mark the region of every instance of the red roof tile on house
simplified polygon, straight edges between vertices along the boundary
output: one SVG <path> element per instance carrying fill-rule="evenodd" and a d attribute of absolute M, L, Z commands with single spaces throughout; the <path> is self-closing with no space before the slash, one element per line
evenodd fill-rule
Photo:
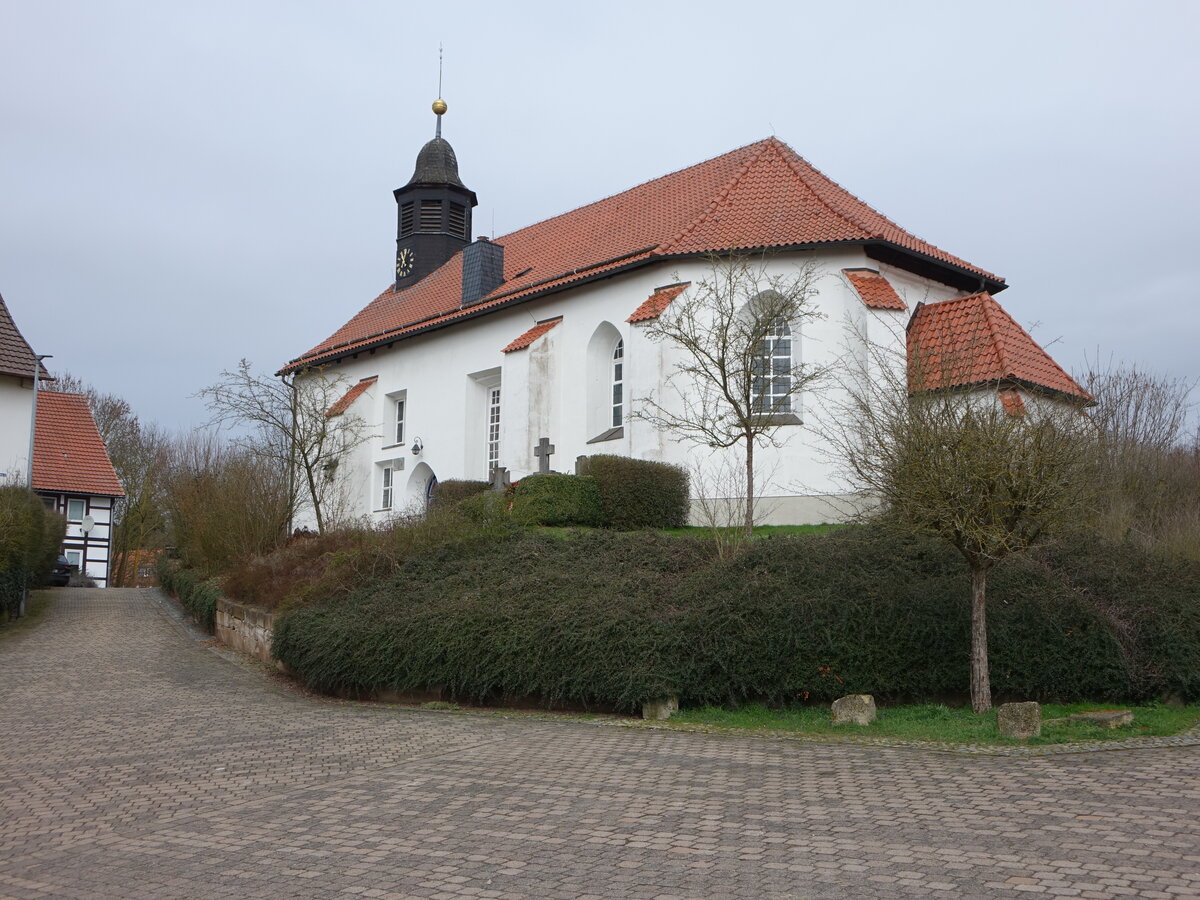
<path fill-rule="evenodd" d="M 39 392 L 37 400 L 32 486 L 37 491 L 123 497 L 124 491 L 113 467 L 85 397 L 78 394 Z"/>
<path fill-rule="evenodd" d="M 962 387 L 993 382 L 1018 382 L 1089 402 L 1092 397 L 1034 341 L 987 292 L 926 304 L 919 304 L 910 321 L 907 334 L 908 376 L 910 390 Z"/>
<path fill-rule="evenodd" d="M 2 296 L 0 296 L 0 374 L 28 378 L 32 379 L 36 356 L 20 332 Z M 52 379 L 46 369 L 39 364 L 41 379 Z"/>
<path fill-rule="evenodd" d="M 673 300 L 689 286 L 691 282 L 685 282 L 658 288 L 625 320 L 629 323 L 636 323 L 651 320 L 661 316 Z"/>
<path fill-rule="evenodd" d="M 325 414 L 328 419 L 344 414 L 355 401 L 370 387 L 377 381 L 377 376 L 370 376 L 361 380 L 349 388 L 345 394 L 330 407 Z"/>
<path fill-rule="evenodd" d="M 563 320 L 561 316 L 537 324 L 504 347 L 502 352 L 509 353 L 528 348 L 533 342 L 553 328 Z"/>
<path fill-rule="evenodd" d="M 493 240 L 505 247 L 505 281 L 480 302 L 461 309 L 461 253 L 414 285 L 397 292 L 389 287 L 333 335 L 283 368 L 289 371 L 347 355 L 588 280 L 661 259 L 737 249 L 778 248 L 845 242 L 892 248 L 930 262 L 945 272 L 984 280 L 992 290 L 1003 290 L 1004 280 L 911 235 L 826 177 L 774 136 Z"/>
<path fill-rule="evenodd" d="M 848 268 L 841 270 L 865 305 L 873 309 L 902 311 L 907 309 L 906 304 L 885 277 L 876 270 L 861 268 Z"/>

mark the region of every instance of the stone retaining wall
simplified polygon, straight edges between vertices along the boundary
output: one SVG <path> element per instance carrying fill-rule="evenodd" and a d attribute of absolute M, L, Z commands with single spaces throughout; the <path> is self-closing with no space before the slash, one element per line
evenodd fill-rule
<path fill-rule="evenodd" d="M 215 637 L 222 643 L 245 654 L 265 662 L 280 665 L 271 655 L 274 623 L 274 612 L 222 598 L 217 601 L 215 619 Z"/>

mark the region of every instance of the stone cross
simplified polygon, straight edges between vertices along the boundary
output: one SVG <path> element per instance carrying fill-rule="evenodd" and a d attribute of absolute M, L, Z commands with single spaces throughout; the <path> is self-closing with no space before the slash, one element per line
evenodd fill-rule
<path fill-rule="evenodd" d="M 511 484 L 510 474 L 506 467 L 496 466 L 491 471 L 491 476 L 490 480 L 491 486 L 491 490 L 495 492 L 504 493 Z"/>
<path fill-rule="evenodd" d="M 538 474 L 549 474 L 551 470 L 550 467 L 550 457 L 555 451 L 555 446 L 549 442 L 549 438 L 541 437 L 534 449 L 534 454 L 538 459 L 539 463 Z"/>

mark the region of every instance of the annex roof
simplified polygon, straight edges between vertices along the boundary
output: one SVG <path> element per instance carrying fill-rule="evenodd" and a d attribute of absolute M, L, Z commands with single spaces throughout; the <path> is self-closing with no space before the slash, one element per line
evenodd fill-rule
<path fill-rule="evenodd" d="M 505 281 L 480 302 L 461 308 L 461 253 L 417 283 L 398 291 L 391 286 L 331 336 L 284 367 L 284 371 L 315 365 L 564 288 L 658 260 L 737 250 L 777 249 L 841 243 L 856 244 L 936 270 L 947 283 L 1003 290 L 1004 280 L 914 236 L 830 180 L 777 138 L 771 137 L 492 240 L 505 248 Z"/>
<path fill-rule="evenodd" d="M 85 397 L 81 395 L 46 391 L 38 393 L 36 414 L 32 486 L 35 491 L 118 497 L 124 497 L 124 491 L 112 464 Z"/>
<path fill-rule="evenodd" d="M 32 378 L 36 357 L 32 349 L 20 332 L 2 296 L 0 296 L 0 374 Z M 41 378 L 52 379 L 45 368 L 39 364 Z"/>
<path fill-rule="evenodd" d="M 559 324 L 562 320 L 561 316 L 538 323 L 503 348 L 502 352 L 509 353 L 526 349 L 536 340 Z"/>
<path fill-rule="evenodd" d="M 637 323 L 652 320 L 662 315 L 673 300 L 689 286 L 691 282 L 684 282 L 658 288 L 625 320 L 629 323 Z"/>
<path fill-rule="evenodd" d="M 908 307 L 891 284 L 882 274 L 875 270 L 862 268 L 849 268 L 841 270 L 867 308 L 903 311 Z"/>
<path fill-rule="evenodd" d="M 332 418 L 344 414 L 357 399 L 378 380 L 378 376 L 371 376 L 362 379 L 350 387 L 347 392 L 326 410 L 325 417 Z"/>
<path fill-rule="evenodd" d="M 1092 398 L 988 293 L 982 292 L 953 299 L 918 305 L 909 323 L 907 332 L 908 378 L 910 390 L 962 387 L 988 383 L 1016 383 L 1043 389 L 1090 403 Z"/>

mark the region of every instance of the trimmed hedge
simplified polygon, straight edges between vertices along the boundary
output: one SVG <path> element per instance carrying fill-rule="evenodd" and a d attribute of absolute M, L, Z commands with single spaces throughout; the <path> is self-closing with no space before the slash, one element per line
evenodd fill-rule
<path fill-rule="evenodd" d="M 198 624 L 211 634 L 215 631 L 215 618 L 216 604 L 221 594 L 218 579 L 206 579 L 194 570 L 180 567 L 178 563 L 168 560 L 163 553 L 159 558 L 157 570 L 160 585 L 163 590 L 176 597 Z"/>
<path fill-rule="evenodd" d="M 645 533 L 588 532 L 572 537 L 530 532 L 441 550 L 406 561 L 392 580 L 364 586 L 344 600 L 286 612 L 277 623 L 273 653 L 313 687 L 329 691 L 446 689 L 464 701 L 513 696 L 635 709 L 645 700 L 676 694 L 685 704 L 827 701 L 850 692 L 869 692 L 886 700 L 944 699 L 966 695 L 969 667 L 969 578 L 960 557 L 938 543 L 894 536 L 878 528 L 852 528 L 817 536 L 779 537 L 754 542 L 733 562 L 714 560 L 702 541 Z M 989 588 L 990 663 L 997 699 L 1129 701 L 1165 696 L 1200 700 L 1200 564 L 1156 560 L 1130 546 L 1105 546 L 1091 540 L 1010 561 L 993 572 Z"/>
<path fill-rule="evenodd" d="M 525 525 L 560 526 L 572 525 L 585 526 L 598 526 L 602 519 L 601 499 L 596 481 L 592 477 L 558 474 L 526 476 L 515 485 L 512 502 L 511 513 L 514 522 Z"/>
<path fill-rule="evenodd" d="M 604 526 L 625 530 L 645 528 L 673 528 L 686 526 L 689 512 L 689 479 L 686 471 L 680 467 L 664 463 L 610 455 L 596 455 L 585 458 L 579 473 L 593 477 L 599 489 L 602 510 L 601 521 Z"/>
<path fill-rule="evenodd" d="M 25 590 L 44 583 L 53 570 L 65 536 L 65 521 L 62 516 L 47 509 L 40 498 L 27 488 L 16 486 L 0 486 L 0 611 L 11 617 L 17 614 L 20 602 Z"/>
<path fill-rule="evenodd" d="M 435 508 L 443 508 L 451 506 L 467 498 L 488 490 L 490 486 L 489 482 L 484 481 L 450 479 L 438 482 L 434 489 L 430 504 Z"/>

